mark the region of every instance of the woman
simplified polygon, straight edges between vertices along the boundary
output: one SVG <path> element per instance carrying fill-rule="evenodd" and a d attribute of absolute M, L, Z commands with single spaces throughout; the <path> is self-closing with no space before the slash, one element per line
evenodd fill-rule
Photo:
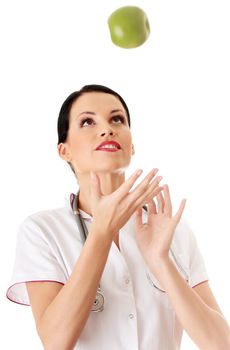
<path fill-rule="evenodd" d="M 179 349 L 183 328 L 200 349 L 230 350 L 229 327 L 209 287 L 205 267 L 194 237 L 186 222 L 181 218 L 185 205 L 184 199 L 177 212 L 173 217 L 168 185 L 160 186 L 161 176 L 157 176 L 158 169 L 151 170 L 137 186 L 136 182 L 142 172 L 138 169 L 129 179 L 125 181 L 125 170 L 130 163 L 134 150 L 130 129 L 130 118 L 128 109 L 123 99 L 114 91 L 99 85 L 88 85 L 68 97 L 61 108 L 58 121 L 58 151 L 61 158 L 69 163 L 76 176 L 79 186 L 79 196 L 71 195 L 64 208 L 44 211 L 29 216 L 20 226 L 13 279 L 7 294 L 9 299 L 24 304 L 31 304 L 37 330 L 45 349 L 49 350 L 80 349 L 111 349 L 170 350 Z M 80 234 L 88 232 L 84 245 Z"/>

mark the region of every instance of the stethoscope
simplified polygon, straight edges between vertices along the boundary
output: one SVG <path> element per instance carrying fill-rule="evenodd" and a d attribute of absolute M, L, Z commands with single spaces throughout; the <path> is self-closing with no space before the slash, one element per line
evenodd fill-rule
<path fill-rule="evenodd" d="M 79 232 L 80 232 L 81 239 L 83 244 L 84 244 L 87 238 L 88 232 L 88 230 L 84 221 L 78 208 L 78 205 L 79 191 L 76 195 L 72 193 L 70 197 L 70 201 L 73 212 L 75 216 Z M 99 284 L 91 311 L 95 312 L 99 312 L 103 311 L 104 307 L 104 303 L 105 299 L 102 291 Z M 178 260 L 175 254 L 172 249 L 171 247 L 170 250 L 171 257 L 174 261 L 177 267 L 187 281 L 189 281 L 189 276 L 188 274 Z M 153 278 L 151 278 L 149 273 L 146 271 L 147 278 L 150 284 L 159 291 L 163 293 L 165 293 L 165 292 L 161 287 L 156 284 L 158 282 L 153 282 Z M 147 207 L 146 206 L 142 207 L 147 211 Z"/>

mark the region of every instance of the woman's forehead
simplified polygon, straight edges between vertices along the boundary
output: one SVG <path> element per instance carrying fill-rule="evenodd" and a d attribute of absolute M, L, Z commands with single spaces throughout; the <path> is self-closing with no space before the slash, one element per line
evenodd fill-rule
<path fill-rule="evenodd" d="M 108 111 L 116 109 L 119 109 L 125 112 L 125 110 L 122 104 L 119 99 L 115 96 L 111 94 L 100 92 L 88 92 L 90 93 L 85 93 L 78 98 L 73 104 L 70 113 L 76 115 L 76 113 L 81 113 L 85 111 L 99 112 L 105 110 L 103 111 Z"/>

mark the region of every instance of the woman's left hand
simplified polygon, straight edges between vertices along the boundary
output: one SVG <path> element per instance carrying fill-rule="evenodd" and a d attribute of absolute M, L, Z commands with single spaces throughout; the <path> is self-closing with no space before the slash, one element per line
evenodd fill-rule
<path fill-rule="evenodd" d="M 148 218 L 145 224 L 142 223 L 142 208 L 140 208 L 136 211 L 135 230 L 137 243 L 145 261 L 146 261 L 147 265 L 153 269 L 163 260 L 169 258 L 169 252 L 175 229 L 180 220 L 185 207 L 186 200 L 183 199 L 177 212 L 173 217 L 172 212 L 172 207 L 168 185 L 163 185 L 163 195 L 160 191 L 156 198 L 157 206 L 153 199 L 147 203 L 148 207 Z"/>

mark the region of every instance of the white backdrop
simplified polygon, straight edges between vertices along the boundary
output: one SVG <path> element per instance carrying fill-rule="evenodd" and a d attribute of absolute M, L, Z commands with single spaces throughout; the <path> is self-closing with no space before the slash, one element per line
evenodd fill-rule
<path fill-rule="evenodd" d="M 153 0 L 134 0 L 130 2 L 114 0 L 82 1 L 58 0 L 22 1 L 8 0 L 0 4 L 1 62 L 0 66 L 1 114 L 1 224 L 0 264 L 1 268 L 0 313 L 1 343 L 7 349 L 38 350 L 42 348 L 36 334 L 30 308 L 10 303 L 5 297 L 12 270 L 18 224 L 27 216 L 36 211 L 61 206 L 66 193 L 77 190 L 74 178 L 68 167 L 57 155 L 56 119 L 62 102 L 73 91 L 89 83 L 105 84 L 119 92 L 127 102 L 131 112 L 133 138 L 136 152 L 128 174 L 138 168 L 143 168 L 145 172 L 156 166 L 170 187 L 175 209 L 183 197 L 187 197 L 187 206 L 184 214 L 193 228 L 207 267 L 211 287 L 227 319 L 230 320 L 229 253 L 230 232 L 229 211 L 230 179 L 229 160 L 229 131 L 228 122 L 230 114 L 229 94 L 230 90 L 230 4 L 228 0 Z M 148 15 L 152 32 L 147 42 L 139 48 L 127 50 L 116 47 L 111 42 L 107 25 L 107 17 L 118 7 L 131 4 L 142 7 Z M 181 349 L 191 350 L 196 348 L 185 334 Z"/>

